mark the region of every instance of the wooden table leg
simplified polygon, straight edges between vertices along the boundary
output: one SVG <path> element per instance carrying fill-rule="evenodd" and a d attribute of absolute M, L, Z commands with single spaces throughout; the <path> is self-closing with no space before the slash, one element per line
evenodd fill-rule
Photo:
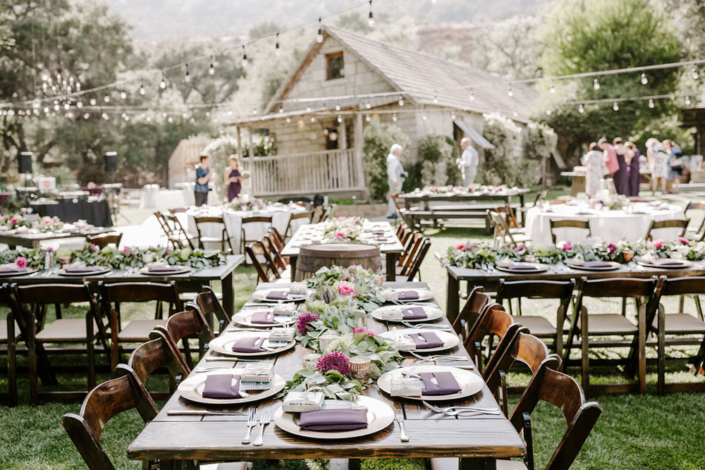
<path fill-rule="evenodd" d="M 361 470 L 361 460 L 359 459 L 349 459 L 348 464 L 348 470 Z"/>
<path fill-rule="evenodd" d="M 291 256 L 289 260 L 290 270 L 291 276 L 291 280 L 294 281 L 296 280 L 296 276 L 297 256 Z"/>
<path fill-rule="evenodd" d="M 396 275 L 397 253 L 386 253 L 386 258 L 387 280 L 391 282 L 396 281 Z"/>
<path fill-rule="evenodd" d="M 449 273 L 447 275 L 447 288 L 446 311 L 446 315 L 449 321 L 453 323 L 459 313 L 459 281 L 455 278 Z"/>
<path fill-rule="evenodd" d="M 233 271 L 225 277 L 222 281 L 223 307 L 226 312 L 232 317 L 234 313 L 234 271 Z"/>
<path fill-rule="evenodd" d="M 492 458 L 479 458 L 477 459 L 460 459 L 459 464 L 459 470 L 496 470 L 496 459 Z"/>
<path fill-rule="evenodd" d="M 525 227 L 526 220 L 526 214 L 523 209 L 525 208 L 525 196 L 523 193 L 519 195 L 520 201 L 520 208 L 519 212 L 521 213 L 521 219 L 522 227 Z"/>

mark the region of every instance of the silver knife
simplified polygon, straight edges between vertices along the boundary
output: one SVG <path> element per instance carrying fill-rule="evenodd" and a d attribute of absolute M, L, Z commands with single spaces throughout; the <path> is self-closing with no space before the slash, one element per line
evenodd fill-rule
<path fill-rule="evenodd" d="M 242 412 L 223 412 L 200 410 L 175 410 L 173 411 L 167 411 L 167 416 L 212 416 L 233 415 L 231 416 L 246 415 Z"/>
<path fill-rule="evenodd" d="M 403 412 L 400 407 L 396 411 L 395 419 L 399 425 L 401 434 L 401 441 L 404 442 L 409 442 L 409 437 L 405 429 Z"/>

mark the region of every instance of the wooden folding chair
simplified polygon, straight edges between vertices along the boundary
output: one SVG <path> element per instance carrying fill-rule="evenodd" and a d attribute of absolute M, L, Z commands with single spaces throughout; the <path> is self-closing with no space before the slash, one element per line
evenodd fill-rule
<path fill-rule="evenodd" d="M 231 318 L 223 308 L 212 288 L 204 286 L 202 292 L 196 296 L 195 301 L 197 306 L 201 313 L 206 319 L 209 325 L 213 324 L 211 318 L 214 317 L 218 324 L 218 334 L 222 333 L 227 325 L 231 322 Z"/>
<path fill-rule="evenodd" d="M 266 263 L 264 256 L 260 257 L 255 253 L 255 244 L 250 244 L 245 247 L 245 255 L 249 260 L 251 264 L 255 268 L 257 275 L 257 283 L 262 282 L 272 282 L 277 279 L 275 274 Z"/>
<path fill-rule="evenodd" d="M 306 219 L 307 220 L 306 224 L 311 222 L 311 214 L 306 212 L 302 212 L 300 213 L 292 213 L 289 219 L 284 235 L 284 240 L 289 239 L 294 236 L 295 230 L 292 224 L 293 221 L 298 220 Z"/>
<path fill-rule="evenodd" d="M 431 246 L 431 241 L 427 238 L 425 238 L 420 241 L 418 249 L 414 250 L 413 257 L 409 258 L 400 271 L 397 277 L 399 282 L 409 281 L 413 281 L 416 277 L 418 275 L 421 281 L 420 268 Z"/>
<path fill-rule="evenodd" d="M 506 220 L 501 215 L 494 211 L 487 210 L 487 214 L 494 228 L 494 234 L 493 238 L 495 247 L 502 246 L 515 247 L 520 243 L 524 243 L 530 241 L 530 238 L 522 234 L 513 232 L 509 227 Z"/>
<path fill-rule="evenodd" d="M 508 313 L 504 311 L 501 305 L 495 303 L 486 307 L 480 315 L 475 323 L 471 326 L 468 334 L 463 343 L 465 348 L 484 378 L 486 373 L 492 372 L 483 365 L 482 346 L 483 342 L 486 342 L 486 351 L 487 361 L 491 361 L 494 356 L 501 357 L 504 351 L 508 349 L 512 346 L 514 339 L 521 326 L 520 324 L 514 323 L 514 319 Z M 493 354 L 493 336 L 497 336 L 500 339 Z"/>
<path fill-rule="evenodd" d="M 253 229 L 258 225 L 266 224 L 268 228 L 272 226 L 272 215 L 253 215 L 255 216 L 244 217 L 242 218 L 241 227 L 241 244 L 244 253 L 244 247 L 249 244 L 260 240 L 261 234 L 268 230 L 264 229 L 258 232 Z"/>
<path fill-rule="evenodd" d="M 169 340 L 172 347 L 178 351 L 178 342 L 186 339 L 190 337 L 198 337 L 199 341 L 199 357 L 202 357 L 204 353 L 204 345 L 215 338 L 213 333 L 207 322 L 199 310 L 195 309 L 177 313 L 169 317 L 165 326 L 156 326 L 155 332 L 161 331 L 165 334 L 165 338 Z M 185 346 L 184 351 L 184 357 L 185 361 L 181 364 L 186 373 L 190 374 L 193 363 L 189 349 Z"/>
<path fill-rule="evenodd" d="M 704 215 L 700 223 L 697 227 L 691 227 L 689 226 L 685 234 L 686 238 L 697 241 L 701 241 L 705 240 L 705 217 Z M 688 217 L 688 212 L 692 210 L 705 211 L 705 203 L 689 201 L 687 206 L 684 212 Z M 692 218 L 689 219 L 692 221 Z"/>
<path fill-rule="evenodd" d="M 568 281 L 506 281 L 500 278 L 496 299 L 497 303 L 502 304 L 506 300 L 509 304 L 512 313 L 512 299 L 517 299 L 518 307 L 518 314 L 517 321 L 530 330 L 531 334 L 540 338 L 549 338 L 553 340 L 551 345 L 555 353 L 562 357 L 563 349 L 563 335 L 565 320 L 569 310 L 575 283 L 572 279 Z M 549 320 L 542 316 L 534 315 L 523 315 L 521 298 L 542 299 L 555 299 L 560 301 L 556 313 L 556 326 L 554 327 Z"/>
<path fill-rule="evenodd" d="M 468 297 L 465 304 L 457 317 L 453 319 L 449 318 L 452 323 L 453 330 L 460 336 L 462 343 L 466 340 L 470 330 L 486 307 L 491 304 L 491 297 L 484 293 L 484 288 L 480 286 L 476 286 Z"/>
<path fill-rule="evenodd" d="M 533 207 L 537 207 L 541 201 L 545 201 L 548 195 L 548 190 L 542 190 L 536 193 L 536 197 L 531 205 L 526 206 L 521 208 L 522 216 L 522 226 L 525 227 L 526 215 L 529 209 Z"/>
<path fill-rule="evenodd" d="M 690 221 L 687 217 L 686 219 L 671 219 L 663 220 L 655 221 L 657 220 L 652 220 L 649 228 L 645 236 L 645 239 L 651 241 L 653 238 L 653 231 L 663 229 L 673 228 L 682 229 L 678 237 L 683 237 L 687 230 Z"/>
<path fill-rule="evenodd" d="M 0 344 L 6 345 L 7 365 L 7 374 L 8 386 L 7 399 L 9 407 L 17 406 L 18 402 L 17 377 L 16 352 L 16 343 L 22 339 L 22 330 L 16 320 L 23 320 L 22 316 L 17 314 L 17 305 L 13 297 L 12 291 L 7 284 L 3 284 L 0 288 L 0 305 L 9 309 L 6 319 L 0 322 Z"/>
<path fill-rule="evenodd" d="M 551 236 L 553 244 L 557 244 L 557 236 L 554 229 L 573 229 L 571 228 L 586 230 L 587 232 L 587 237 L 591 237 L 591 230 L 589 221 L 569 219 L 558 219 L 556 220 L 552 219 L 548 222 L 550 223 L 550 228 Z"/>
<path fill-rule="evenodd" d="M 188 234 L 175 214 L 169 214 L 167 215 L 163 215 L 164 220 L 170 228 L 171 236 L 169 240 L 175 249 L 187 247 L 195 250 L 195 245 L 192 237 Z"/>
<path fill-rule="evenodd" d="M 63 416 L 61 423 L 90 470 L 109 470 L 115 468 L 108 455 L 100 443 L 100 439 L 103 428 L 110 419 L 125 411 L 136 409 L 145 423 L 155 418 L 158 413 L 158 408 L 152 399 L 139 384 L 136 378 L 132 374 L 128 373 L 120 377 L 105 382 L 93 389 L 84 400 L 79 414 L 68 413 Z M 153 468 L 151 463 L 142 468 Z"/>
<path fill-rule="evenodd" d="M 115 247 L 119 247 L 123 234 L 121 233 L 111 233 L 107 234 L 104 234 L 86 237 L 86 242 L 95 245 L 100 248 L 110 245 L 114 245 Z"/>
<path fill-rule="evenodd" d="M 227 229 L 227 226 L 222 216 L 195 216 L 194 219 L 198 236 L 198 244 L 199 248 L 204 249 L 205 247 L 205 243 L 220 243 L 222 253 L 223 252 L 228 252 L 232 253 L 233 249 L 230 236 Z M 220 237 L 207 237 L 202 234 L 201 227 L 204 225 L 217 225 L 222 226 L 221 235 Z M 227 244 L 229 251 L 225 249 Z"/>
<path fill-rule="evenodd" d="M 271 260 L 273 264 L 277 267 L 278 274 L 280 278 L 285 277 L 284 272 L 287 270 L 288 266 L 284 259 L 281 255 L 278 249 L 276 244 L 270 236 L 267 235 L 262 237 L 260 241 L 263 246 L 265 251 Z"/>

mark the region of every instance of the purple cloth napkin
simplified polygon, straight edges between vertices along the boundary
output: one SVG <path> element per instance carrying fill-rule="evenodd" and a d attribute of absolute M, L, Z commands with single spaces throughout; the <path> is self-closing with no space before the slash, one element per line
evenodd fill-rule
<path fill-rule="evenodd" d="M 265 311 L 266 312 L 254 312 L 250 320 L 251 324 L 279 324 L 274 319 L 274 311 L 269 312 Z"/>
<path fill-rule="evenodd" d="M 256 353 L 265 351 L 261 346 L 267 338 L 259 337 L 244 337 L 236 340 L 232 347 L 232 352 L 251 353 Z"/>
<path fill-rule="evenodd" d="M 424 332 L 422 333 L 413 333 L 408 335 L 415 343 L 417 350 L 422 349 L 429 349 L 441 347 L 444 345 L 444 342 L 438 337 L 436 333 L 432 332 Z"/>
<path fill-rule="evenodd" d="M 348 431 L 367 428 L 367 411 L 364 409 L 333 409 L 329 410 L 319 410 L 303 412 L 300 415 L 299 425 L 301 430 L 312 431 L 331 431 L 335 432 L 340 431 Z"/>
<path fill-rule="evenodd" d="M 177 272 L 183 270 L 184 268 L 180 266 L 158 266 L 156 267 L 150 267 L 149 270 L 150 273 L 162 273 Z"/>
<path fill-rule="evenodd" d="M 507 269 L 511 271 L 534 271 L 539 269 L 535 266 L 526 264 L 515 264 L 510 266 Z"/>
<path fill-rule="evenodd" d="M 654 260 L 649 263 L 655 266 L 680 266 L 684 264 L 683 262 L 678 260 L 662 259 L 656 259 L 658 260 Z"/>
<path fill-rule="evenodd" d="M 409 307 L 402 309 L 403 320 L 416 320 L 429 318 L 422 307 Z"/>
<path fill-rule="evenodd" d="M 584 262 L 580 265 L 583 267 L 592 268 L 605 268 L 612 267 L 612 266 L 609 262 L 599 261 L 590 261 L 586 262 Z"/>
<path fill-rule="evenodd" d="M 398 300 L 418 300 L 419 296 L 418 292 L 414 291 L 402 291 L 398 293 Z"/>
<path fill-rule="evenodd" d="M 68 273 L 91 273 L 101 271 L 105 270 L 103 269 L 105 268 L 97 267 L 76 267 L 72 268 L 65 268 L 65 272 Z"/>
<path fill-rule="evenodd" d="M 0 273 L 22 273 L 27 272 L 28 268 L 23 268 L 15 267 L 13 268 L 0 268 Z"/>
<path fill-rule="evenodd" d="M 269 300 L 287 300 L 289 295 L 288 291 L 271 291 L 267 294 L 266 299 Z"/>
<path fill-rule="evenodd" d="M 207 376 L 204 389 L 202 395 L 204 398 L 225 399 L 241 398 L 239 391 L 240 383 L 240 375 L 235 375 L 222 374 L 218 375 L 211 375 Z M 238 380 L 233 387 L 232 383 L 233 378 Z"/>
<path fill-rule="evenodd" d="M 462 389 L 459 385 L 451 372 L 445 371 L 441 372 L 426 372 L 418 373 L 425 387 L 421 395 L 447 395 L 460 392 Z M 437 384 L 433 383 L 432 378 L 436 379 Z"/>

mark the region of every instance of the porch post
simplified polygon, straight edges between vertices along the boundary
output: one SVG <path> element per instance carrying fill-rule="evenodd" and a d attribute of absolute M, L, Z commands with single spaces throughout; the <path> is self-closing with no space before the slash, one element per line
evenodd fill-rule
<path fill-rule="evenodd" d="M 346 150 L 347 148 L 346 125 L 345 119 L 343 117 L 343 122 L 338 124 L 338 131 L 337 129 L 338 137 L 338 148 L 341 150 Z"/>
<path fill-rule="evenodd" d="M 252 128 L 250 127 L 248 128 L 249 136 L 249 157 L 252 158 L 254 157 L 254 151 L 253 146 L 254 148 L 253 141 L 253 135 Z"/>
<path fill-rule="evenodd" d="M 242 150 L 241 134 L 241 130 L 240 126 L 236 126 L 237 138 L 238 157 L 242 160 L 244 157 Z"/>
<path fill-rule="evenodd" d="M 355 181 L 358 188 L 365 188 L 365 180 L 363 160 L 363 122 L 361 113 L 357 112 L 355 115 L 356 120 L 355 123 L 354 142 L 355 158 L 356 177 Z"/>

